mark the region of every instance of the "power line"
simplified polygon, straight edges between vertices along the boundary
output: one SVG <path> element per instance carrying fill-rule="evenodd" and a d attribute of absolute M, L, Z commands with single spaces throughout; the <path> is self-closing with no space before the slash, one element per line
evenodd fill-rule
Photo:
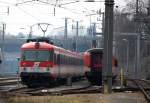
<path fill-rule="evenodd" d="M 63 4 L 59 4 L 62 6 L 63 5 L 73 4 L 81 1 L 78 0 L 76 1 L 68 2 Z"/>
<path fill-rule="evenodd" d="M 38 18 L 37 18 L 24 10 L 21 8 L 17 6 L 17 8 L 26 14 L 30 16 L 38 21 L 42 21 Z"/>
<path fill-rule="evenodd" d="M 15 4 L 8 2 L 2 1 L 0 0 L 0 3 L 11 5 L 13 5 L 14 7 Z"/>
<path fill-rule="evenodd" d="M 25 1 L 20 3 L 18 3 L 15 5 L 17 6 L 21 4 L 30 3 L 28 2 L 33 2 L 33 0 L 29 1 Z"/>
<path fill-rule="evenodd" d="M 81 1 L 78 0 L 77 1 L 72 1 L 72 2 L 64 3 L 64 4 L 58 4 L 58 0 L 56 0 L 55 4 L 52 3 L 46 2 L 45 1 L 38 0 L 38 2 L 43 3 L 48 5 L 54 6 L 54 16 L 55 16 L 55 12 L 56 12 L 56 10 L 55 7 L 61 8 L 76 14 L 82 14 L 82 13 L 85 13 L 86 11 L 77 10 L 77 9 L 71 9 L 63 6 L 61 5 L 68 5 L 68 4 L 76 3 Z M 24 3 L 32 2 L 33 0 L 32 1 L 26 1 L 27 2 L 17 3 L 16 5 L 18 5 L 18 4 L 24 4 Z M 86 1 L 86 2 L 89 2 L 89 1 Z M 88 11 L 88 9 L 86 9 Z M 79 11 L 78 13 L 77 11 Z M 80 11 L 81 13 L 79 13 Z M 85 9 L 85 8 L 84 8 Z"/>

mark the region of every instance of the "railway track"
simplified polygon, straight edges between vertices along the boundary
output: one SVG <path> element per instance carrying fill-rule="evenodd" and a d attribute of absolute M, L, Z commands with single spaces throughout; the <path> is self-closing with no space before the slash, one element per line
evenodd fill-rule
<path fill-rule="evenodd" d="M 0 81 L 13 80 L 17 80 L 19 78 L 17 77 L 10 77 L 8 78 L 0 78 Z"/>
<path fill-rule="evenodd" d="M 77 82 L 71 86 L 61 85 L 62 86 L 52 87 L 46 88 L 46 87 L 30 88 L 25 87 L 15 88 L 8 90 L 7 92 L 14 95 L 31 95 L 35 96 L 50 95 L 62 95 L 73 94 L 94 93 L 99 93 L 101 92 L 101 88 L 103 87 L 95 86 L 90 85 L 87 81 L 81 81 Z"/>
<path fill-rule="evenodd" d="M 14 85 L 20 82 L 20 80 L 16 77 L 12 77 L 10 78 L 0 78 L 0 86 L 1 86 Z"/>
<path fill-rule="evenodd" d="M 136 80 L 132 80 L 140 90 L 141 91 L 148 102 L 149 103 L 150 103 L 150 89 L 146 89 L 150 87 L 150 81 L 141 79 L 134 79 Z"/>
<path fill-rule="evenodd" d="M 58 90 L 53 91 L 49 90 L 46 90 L 35 92 L 28 93 L 35 96 L 38 95 L 61 95 L 76 94 L 85 94 L 89 93 L 87 94 L 92 93 L 100 93 L 101 89 L 100 87 L 89 86 L 85 86 L 85 87 L 70 89 Z"/>

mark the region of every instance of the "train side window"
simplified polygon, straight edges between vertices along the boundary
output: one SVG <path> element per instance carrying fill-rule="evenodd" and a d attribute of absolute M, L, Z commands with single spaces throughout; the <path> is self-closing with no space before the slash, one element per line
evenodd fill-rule
<path fill-rule="evenodd" d="M 65 58 L 65 62 L 67 65 L 68 60 L 67 62 L 68 57 L 66 55 Z"/>
<path fill-rule="evenodd" d="M 63 55 L 59 54 L 60 60 L 59 58 L 59 63 L 62 64 L 62 56 Z"/>
<path fill-rule="evenodd" d="M 21 55 L 21 60 L 25 60 L 25 56 L 23 52 Z"/>
<path fill-rule="evenodd" d="M 66 57 L 67 56 L 63 55 L 64 60 L 64 64 L 66 64 Z"/>
<path fill-rule="evenodd" d="M 63 55 L 63 61 L 65 65 L 66 63 L 66 57 L 67 56 Z"/>
<path fill-rule="evenodd" d="M 50 55 L 49 60 L 54 61 L 56 58 L 56 54 L 52 51 L 50 51 L 49 54 Z"/>
<path fill-rule="evenodd" d="M 55 53 L 53 55 L 53 60 L 56 65 L 57 63 L 57 57 Z M 51 56 L 50 55 L 50 57 L 51 57 Z"/>
<path fill-rule="evenodd" d="M 74 62 L 73 61 L 73 57 L 72 60 L 72 66 Z"/>
<path fill-rule="evenodd" d="M 82 59 L 80 59 L 80 65 L 82 65 Z"/>
<path fill-rule="evenodd" d="M 65 63 L 68 64 L 68 58 L 69 57 L 65 56 Z"/>
<path fill-rule="evenodd" d="M 64 58 L 62 54 L 61 57 L 61 64 L 64 64 Z"/>
<path fill-rule="evenodd" d="M 72 58 L 72 65 L 74 65 L 74 58 Z"/>
<path fill-rule="evenodd" d="M 68 66 L 70 63 L 70 57 L 68 57 Z"/>
<path fill-rule="evenodd" d="M 57 63 L 60 64 L 60 54 L 57 54 Z"/>
<path fill-rule="evenodd" d="M 75 64 L 73 65 L 76 65 L 76 58 L 74 58 L 74 62 Z"/>
<path fill-rule="evenodd" d="M 65 55 L 62 55 L 63 61 L 62 59 L 64 65 L 65 63 Z"/>
<path fill-rule="evenodd" d="M 75 65 L 77 65 L 77 58 L 75 58 Z"/>
<path fill-rule="evenodd" d="M 75 65 L 79 64 L 77 62 L 77 58 L 75 58 Z"/>
<path fill-rule="evenodd" d="M 73 65 L 75 65 L 75 58 L 73 58 Z"/>
<path fill-rule="evenodd" d="M 71 66 L 71 57 L 69 57 L 69 63 Z"/>
<path fill-rule="evenodd" d="M 72 65 L 72 57 L 70 57 L 70 65 Z"/>

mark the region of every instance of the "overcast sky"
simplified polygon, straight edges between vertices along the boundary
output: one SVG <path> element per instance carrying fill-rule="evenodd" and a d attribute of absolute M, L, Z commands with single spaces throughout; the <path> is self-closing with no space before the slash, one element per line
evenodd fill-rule
<path fill-rule="evenodd" d="M 25 3 L 23 2 L 29 1 L 31 0 L 0 0 L 0 22 L 4 22 L 8 25 L 7 26 L 6 32 L 9 33 L 8 32 L 12 34 L 17 34 L 18 32 L 29 33 L 30 26 L 37 23 L 46 23 L 53 24 L 48 27 L 49 32 L 50 30 L 51 32 L 53 28 L 64 26 L 64 19 L 65 17 L 70 18 L 68 21 L 68 25 L 72 25 L 73 23 L 75 26 L 75 21 L 81 21 L 80 24 L 80 25 L 84 26 L 86 25 L 87 27 L 90 23 L 90 16 L 87 16 L 87 15 L 96 13 L 97 10 L 101 9 L 102 13 L 104 10 L 104 2 L 82 2 L 86 0 L 80 0 L 80 2 L 72 3 L 69 2 L 71 2 L 78 1 L 76 0 L 40 0 L 43 2 L 36 1 L 33 1 Z M 115 5 L 119 5 L 119 7 L 121 7 L 125 5 L 125 4 L 124 0 L 115 0 Z M 91 22 L 100 22 L 96 20 L 99 16 L 100 15 L 91 16 Z M 9 6 L 9 14 L 5 13 L 7 12 L 7 6 Z M 54 7 L 55 9 L 55 16 L 54 13 Z M 37 27 L 35 25 L 35 31 Z M 103 1 L 101 0 L 96 0 L 99 1 Z M 67 4 L 65 3 L 69 3 L 71 4 Z M 66 4 L 65 6 L 62 4 Z M 44 2 L 47 2 L 45 3 L 41 3 Z M 58 6 L 61 5 L 60 7 Z"/>

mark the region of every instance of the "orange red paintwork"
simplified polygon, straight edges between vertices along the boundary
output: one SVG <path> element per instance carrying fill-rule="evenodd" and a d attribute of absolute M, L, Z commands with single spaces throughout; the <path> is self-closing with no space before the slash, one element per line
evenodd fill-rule
<path fill-rule="evenodd" d="M 86 52 L 84 54 L 84 58 L 83 56 L 84 60 L 84 65 L 88 67 L 92 66 L 91 65 L 91 58 L 90 53 Z M 116 58 L 113 56 L 112 62 L 112 66 L 117 67 L 118 66 L 118 62 Z M 102 67 L 102 64 L 98 64 L 94 66 Z"/>
<path fill-rule="evenodd" d="M 41 50 L 53 50 L 53 45 L 43 42 L 39 42 L 39 48 L 36 48 L 36 44 L 35 46 L 36 42 L 30 42 L 28 43 L 24 43 L 26 44 L 22 45 L 21 50 L 32 49 L 32 50 L 36 49 Z"/>
<path fill-rule="evenodd" d="M 33 67 L 34 66 L 36 62 L 32 61 L 21 61 L 20 63 L 20 67 Z M 42 61 L 41 63 L 40 61 L 38 67 L 53 67 L 54 63 L 50 61 Z"/>

